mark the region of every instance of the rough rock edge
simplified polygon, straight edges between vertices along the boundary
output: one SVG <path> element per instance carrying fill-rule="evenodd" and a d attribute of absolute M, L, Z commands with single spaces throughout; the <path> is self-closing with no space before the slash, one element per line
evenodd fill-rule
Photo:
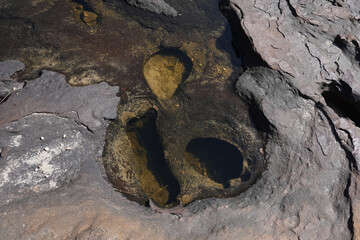
<path fill-rule="evenodd" d="M 167 16 L 171 16 L 174 17 L 178 16 L 178 12 L 176 10 L 163 0 L 126 0 L 126 2 L 130 5 L 141 8 L 142 9 L 159 14 L 163 14 Z"/>
<path fill-rule="evenodd" d="M 4 127 L 7 122 L 16 120 L 35 112 L 55 113 L 79 121 L 93 131 L 102 128 L 106 123 L 104 118 L 111 119 L 116 117 L 116 108 L 121 98 L 115 96 L 118 91 L 118 87 L 112 87 L 103 82 L 99 84 L 82 87 L 72 87 L 66 83 L 64 75 L 50 71 L 43 71 L 41 76 L 37 79 L 27 82 L 26 86 L 21 90 L 17 90 L 15 94 L 10 95 L 6 102 L 0 104 L 0 128 Z"/>
<path fill-rule="evenodd" d="M 10 77 L 17 72 L 22 70 L 25 68 L 25 64 L 20 61 L 16 60 L 10 60 L 6 61 L 0 62 L 0 80 L 11 80 L 11 78 Z"/>
<path fill-rule="evenodd" d="M 235 0 L 231 0 L 231 6 L 237 13 L 244 31 L 252 43 L 255 53 L 259 54 L 269 67 L 289 76 L 288 81 L 304 99 L 311 99 L 315 105 L 324 115 L 333 129 L 333 133 L 339 144 L 348 154 L 348 172 L 353 171 L 353 175 L 358 176 L 356 168 L 358 160 L 358 129 L 353 122 L 339 116 L 329 107 L 321 96 L 322 90 L 321 86 L 325 86 L 332 82 L 336 82 L 340 85 L 341 81 L 346 82 L 352 91 L 352 96 L 356 104 L 359 94 L 359 82 L 353 77 L 359 75 L 359 66 L 358 62 L 359 56 L 359 32 L 355 25 L 359 18 L 355 3 L 350 1 L 346 2 L 341 1 L 317 1 L 309 4 L 298 1 L 287 1 L 269 2 L 256 0 L 246 2 Z M 349 229 L 354 237 L 359 240 L 360 233 L 359 202 L 354 210 L 354 195 L 357 184 L 352 181 L 358 181 L 359 177 L 352 177 L 351 183 L 352 189 L 350 189 L 348 184 L 344 190 L 352 205 L 349 221 Z M 326 154 L 326 139 L 318 136 L 318 142 L 324 154 Z M 348 142 L 352 142 L 349 147 Z M 352 190 L 352 194 L 347 193 Z"/>

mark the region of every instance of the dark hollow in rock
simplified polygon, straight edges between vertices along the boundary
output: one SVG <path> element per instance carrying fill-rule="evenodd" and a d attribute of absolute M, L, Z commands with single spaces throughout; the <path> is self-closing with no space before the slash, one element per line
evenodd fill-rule
<path fill-rule="evenodd" d="M 157 112 L 155 109 L 151 109 L 138 119 L 133 119 L 129 121 L 126 127 L 126 133 L 131 142 L 132 148 L 142 169 L 142 173 L 140 175 L 140 183 L 143 190 L 149 197 L 154 199 L 155 202 L 162 205 L 173 203 L 180 191 L 180 187 L 179 184 L 172 174 L 164 157 L 164 151 L 160 137 L 158 134 L 156 124 Z"/>
<path fill-rule="evenodd" d="M 332 83 L 325 87 L 325 89 L 322 94 L 328 106 L 332 108 L 340 117 L 344 117 L 348 118 L 354 122 L 356 126 L 360 127 L 360 106 L 357 102 L 352 93 L 351 89 L 345 82 L 341 82 L 341 84 Z"/>
<path fill-rule="evenodd" d="M 231 30 L 233 37 L 232 45 L 238 57 L 242 59 L 242 66 L 245 68 L 259 66 L 267 66 L 267 64 L 261 57 L 254 49 L 250 39 L 249 38 L 242 27 L 239 19 L 235 11 L 230 5 L 230 0 L 219 0 L 219 8 L 221 12 L 227 19 L 231 27 Z"/>
<path fill-rule="evenodd" d="M 249 107 L 249 114 L 253 124 L 255 128 L 262 132 L 269 133 L 272 131 L 272 127 L 271 124 L 265 116 L 264 114 L 257 104 L 253 101 L 251 101 Z"/>
<path fill-rule="evenodd" d="M 186 153 L 188 162 L 193 166 L 195 170 L 201 173 L 216 182 L 221 183 L 225 186 L 229 185 L 228 181 L 232 179 L 239 178 L 243 170 L 243 157 L 240 151 L 233 145 L 225 141 L 219 139 L 213 138 L 198 138 L 190 141 L 186 148 Z"/>

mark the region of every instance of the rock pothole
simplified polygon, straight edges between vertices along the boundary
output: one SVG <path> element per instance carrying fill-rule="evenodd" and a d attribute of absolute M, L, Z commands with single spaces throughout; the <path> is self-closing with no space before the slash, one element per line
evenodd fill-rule
<path fill-rule="evenodd" d="M 241 152 L 233 145 L 225 141 L 215 138 L 196 138 L 189 142 L 186 147 L 185 157 L 189 164 L 199 173 L 210 178 L 215 182 L 223 184 L 224 188 L 230 187 L 229 180 L 239 178 L 244 173 L 242 180 L 248 181 L 249 177 L 244 175 L 251 175 L 247 170 L 248 164 L 246 160 L 245 163 Z"/>
<path fill-rule="evenodd" d="M 208 34 L 209 22 L 190 27 L 193 34 L 187 35 L 191 20 L 190 16 L 170 20 L 159 17 L 158 21 L 146 21 L 148 15 L 139 11 L 138 22 L 152 29 L 171 29 L 171 33 L 179 32 L 164 39 L 163 31 L 158 37 L 161 41 L 158 46 L 154 46 L 144 55 L 142 68 L 143 78 L 138 78 L 146 84 L 146 90 L 151 94 L 128 94 L 126 100 L 118 106 L 118 119 L 109 125 L 103 157 L 104 166 L 108 178 L 113 187 L 132 200 L 144 205 L 151 199 L 161 207 L 171 207 L 181 202 L 184 206 L 196 200 L 212 197 L 222 198 L 236 196 L 247 190 L 261 176 L 265 163 L 263 133 L 253 127 L 248 105 L 235 94 L 232 84 L 240 70 L 241 61 L 237 59 L 233 49 L 223 49 L 222 47 L 231 44 L 230 26 L 224 26 Z M 219 20 L 224 21 L 216 4 L 204 3 L 213 16 L 220 16 Z"/>
<path fill-rule="evenodd" d="M 156 99 L 144 99 L 134 98 L 118 107 L 118 120 L 111 123 L 107 131 L 107 140 L 105 146 L 103 159 L 106 172 L 109 180 L 116 190 L 121 192 L 130 199 L 145 205 L 151 197 L 155 203 L 163 207 L 171 207 L 179 203 L 188 204 L 196 200 L 211 197 L 231 197 L 242 193 L 254 183 L 264 169 L 264 155 L 262 149 L 264 145 L 262 135 L 253 127 L 247 113 L 248 109 L 231 90 L 225 91 L 220 95 L 219 99 L 209 98 L 214 92 L 205 90 L 200 86 L 193 88 L 185 84 L 173 98 L 160 100 Z M 195 91 L 188 92 L 190 88 Z"/>

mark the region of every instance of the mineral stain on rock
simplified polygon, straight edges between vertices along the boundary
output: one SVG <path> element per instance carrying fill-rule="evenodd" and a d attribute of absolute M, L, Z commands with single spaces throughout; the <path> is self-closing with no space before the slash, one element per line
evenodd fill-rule
<path fill-rule="evenodd" d="M 153 92 L 159 99 L 167 99 L 172 97 L 179 86 L 189 75 L 192 68 L 192 63 L 190 58 L 186 54 L 179 50 L 174 48 L 172 50 L 171 48 L 162 50 L 152 55 L 146 62 L 144 66 L 144 76 Z"/>
<path fill-rule="evenodd" d="M 100 18 L 86 2 L 81 0 L 72 0 L 68 2 L 72 8 L 73 13 L 75 18 L 80 21 L 84 23 L 89 26 L 92 26 L 98 24 L 100 20 Z"/>

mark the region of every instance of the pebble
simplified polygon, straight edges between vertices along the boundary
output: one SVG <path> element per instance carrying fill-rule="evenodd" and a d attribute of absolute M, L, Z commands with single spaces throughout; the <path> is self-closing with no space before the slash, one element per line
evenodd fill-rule
<path fill-rule="evenodd" d="M 39 138 L 42 140 L 44 140 L 44 137 L 42 136 Z"/>
<path fill-rule="evenodd" d="M 44 150 L 46 151 L 50 151 L 50 148 L 49 147 L 45 147 Z"/>

